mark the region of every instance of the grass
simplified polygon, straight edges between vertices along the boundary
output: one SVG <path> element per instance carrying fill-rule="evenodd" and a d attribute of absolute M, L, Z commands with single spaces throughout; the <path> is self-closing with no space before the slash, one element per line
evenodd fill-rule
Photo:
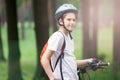
<path fill-rule="evenodd" d="M 25 38 L 23 41 L 21 38 L 21 32 L 20 23 L 18 28 L 19 30 L 19 37 L 20 43 L 21 59 L 21 65 L 22 73 L 24 80 L 32 80 L 33 77 L 35 72 L 36 66 L 36 59 L 37 61 L 36 56 L 37 56 L 36 53 L 36 47 L 35 36 L 33 24 L 29 25 L 28 23 L 25 23 Z M 99 29 L 98 36 L 98 53 L 101 55 L 105 55 L 106 57 L 107 55 L 106 60 L 111 61 L 112 59 L 112 27 L 102 27 Z M 4 27 L 2 29 L 2 36 L 4 52 L 5 57 L 7 60 L 6 62 L 0 62 L 0 80 L 7 80 L 8 76 L 7 77 L 8 72 L 8 51 L 7 34 L 7 28 L 5 24 Z M 77 59 L 81 59 L 82 57 L 82 28 L 80 23 L 77 28 L 74 30 L 72 34 L 74 39 L 75 45 L 75 55 Z M 107 78 L 106 75 L 103 75 L 103 73 L 108 73 L 110 71 L 105 70 L 104 69 L 102 73 L 102 70 L 101 72 L 99 71 L 95 72 L 91 71 L 90 73 L 93 73 L 93 75 L 91 75 L 92 80 L 102 80 L 100 79 L 93 79 L 97 77 L 99 78 L 105 76 L 103 77 L 107 79 L 103 79 L 106 80 L 110 80 L 110 78 Z M 107 74 L 107 76 L 109 76 L 112 74 Z"/>

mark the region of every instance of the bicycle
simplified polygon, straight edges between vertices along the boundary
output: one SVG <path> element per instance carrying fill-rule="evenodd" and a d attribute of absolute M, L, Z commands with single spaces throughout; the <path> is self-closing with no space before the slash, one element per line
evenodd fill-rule
<path fill-rule="evenodd" d="M 95 70 L 103 68 L 106 66 L 109 66 L 111 64 L 108 62 L 104 62 L 100 60 L 99 60 L 95 59 L 97 60 L 87 63 L 89 64 L 83 67 L 80 67 L 77 69 L 79 78 L 79 80 L 86 80 L 84 78 L 84 74 L 87 73 L 88 69 L 89 70 L 97 71 Z M 88 73 L 88 76 L 89 80 L 90 80 L 90 77 Z"/>

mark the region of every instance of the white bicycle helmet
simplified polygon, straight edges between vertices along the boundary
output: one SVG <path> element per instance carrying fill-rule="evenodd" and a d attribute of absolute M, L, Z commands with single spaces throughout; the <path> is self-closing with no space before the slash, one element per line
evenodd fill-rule
<path fill-rule="evenodd" d="M 78 11 L 76 7 L 71 4 L 64 4 L 58 8 L 55 13 L 55 17 L 57 21 L 60 17 L 62 17 L 64 13 L 69 12 L 74 12 L 77 16 Z"/>

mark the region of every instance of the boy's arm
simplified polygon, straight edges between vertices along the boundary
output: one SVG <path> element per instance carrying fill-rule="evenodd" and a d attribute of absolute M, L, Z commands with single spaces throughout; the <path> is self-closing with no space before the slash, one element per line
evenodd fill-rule
<path fill-rule="evenodd" d="M 90 61 L 94 59 L 92 58 L 89 59 L 77 60 L 77 67 L 83 66 L 88 64 L 89 60 Z"/>
<path fill-rule="evenodd" d="M 44 69 L 50 80 L 53 80 L 55 77 L 53 74 L 50 64 L 50 59 L 54 52 L 55 51 L 52 51 L 48 49 L 47 49 L 42 57 L 41 62 Z"/>

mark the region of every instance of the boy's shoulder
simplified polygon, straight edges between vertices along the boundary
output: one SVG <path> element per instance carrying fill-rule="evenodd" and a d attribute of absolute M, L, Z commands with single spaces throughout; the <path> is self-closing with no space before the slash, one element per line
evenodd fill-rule
<path fill-rule="evenodd" d="M 52 36 L 60 37 L 63 38 L 64 36 L 64 35 L 61 31 L 57 31 L 53 33 Z"/>

